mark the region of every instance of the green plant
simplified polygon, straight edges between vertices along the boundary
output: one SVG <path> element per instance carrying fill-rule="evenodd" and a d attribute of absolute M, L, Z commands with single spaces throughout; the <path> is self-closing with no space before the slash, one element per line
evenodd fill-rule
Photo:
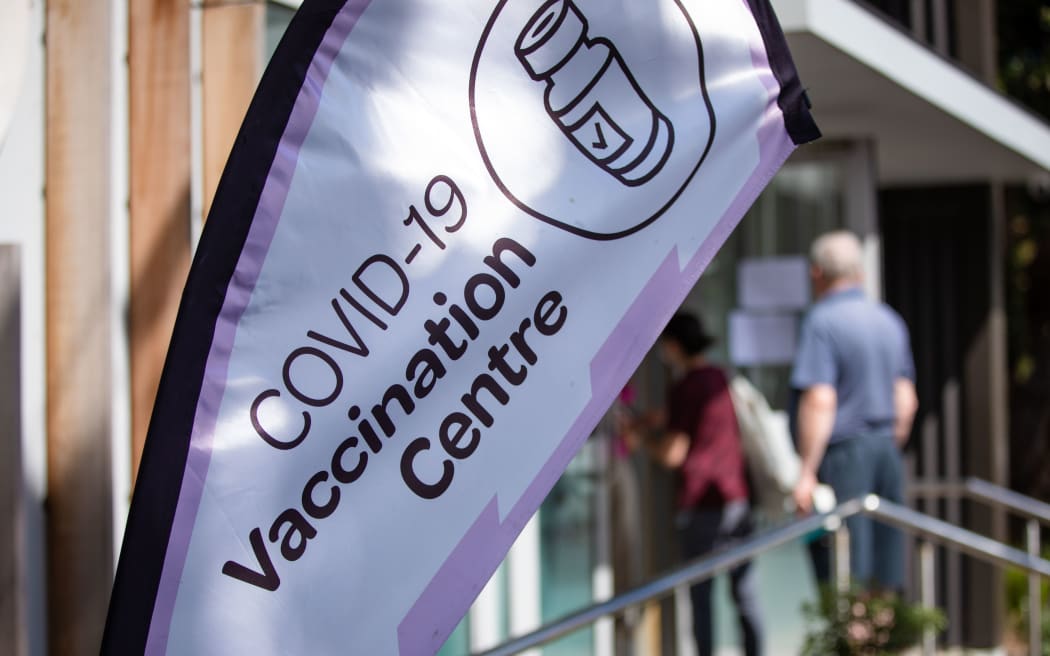
<path fill-rule="evenodd" d="M 895 594 L 870 592 L 855 586 L 848 591 L 841 592 L 826 586 L 821 589 L 818 602 L 804 604 L 802 610 L 809 628 L 802 651 L 802 656 L 875 656 L 895 653 L 919 643 L 926 630 L 942 631 L 946 625 L 944 614 L 939 610 L 910 603 Z"/>
<path fill-rule="evenodd" d="M 1006 589 L 1007 619 L 1010 628 L 1020 640 L 1024 640 L 1028 635 L 1028 575 L 1018 568 L 1009 567 L 1005 571 L 1004 581 Z M 1050 615 L 1044 612 L 1042 616 L 1042 656 L 1050 656 Z M 1040 585 L 1041 597 L 1041 608 L 1045 608 L 1050 594 L 1050 582 L 1042 580 Z M 1050 558 L 1050 552 L 1044 552 L 1043 558 Z"/>

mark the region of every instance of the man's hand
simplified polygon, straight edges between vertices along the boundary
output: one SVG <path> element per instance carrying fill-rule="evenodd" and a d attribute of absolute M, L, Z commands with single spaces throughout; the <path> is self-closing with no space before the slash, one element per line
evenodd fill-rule
<path fill-rule="evenodd" d="M 818 484 L 816 476 L 809 472 L 803 470 L 793 492 L 793 496 L 796 506 L 798 515 L 806 515 L 812 512 L 813 500 L 813 493 Z"/>
<path fill-rule="evenodd" d="M 903 447 L 907 441 L 910 435 L 914 418 L 918 408 L 918 400 L 914 384 L 911 380 L 904 378 L 898 378 L 894 384 L 894 404 L 895 414 L 894 437 L 898 447 Z"/>
<path fill-rule="evenodd" d="M 816 472 L 821 463 L 834 426 L 837 402 L 837 393 L 833 386 L 825 384 L 817 384 L 804 391 L 800 399 L 798 419 L 799 449 L 801 464 L 800 478 L 793 493 L 799 515 L 812 512 L 812 494 L 817 485 Z"/>

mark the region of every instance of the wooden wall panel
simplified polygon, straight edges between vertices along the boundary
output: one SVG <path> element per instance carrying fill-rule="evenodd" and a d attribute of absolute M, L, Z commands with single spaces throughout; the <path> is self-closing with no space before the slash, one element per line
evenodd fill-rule
<path fill-rule="evenodd" d="M 78 0 L 49 0 L 46 9 L 46 257 L 48 492 L 47 506 L 49 639 L 52 655 L 97 654 L 110 591 L 113 560 L 110 472 L 111 396 L 110 246 L 111 186 L 110 174 L 112 71 L 111 4 Z"/>
<path fill-rule="evenodd" d="M 261 3 L 247 4 L 230 4 L 213 3 L 204 5 L 202 21 L 202 76 L 204 211 L 206 216 L 236 136 L 261 75 L 264 32 L 265 5 Z"/>
<path fill-rule="evenodd" d="M 133 477 L 137 470 L 179 301 L 189 268 L 191 223 L 190 210 L 190 136 L 189 7 L 185 0 L 130 0 L 129 7 L 130 287 L 129 321 L 132 400 L 132 465 Z"/>
<path fill-rule="evenodd" d="M 179 302 L 189 268 L 191 248 L 191 171 L 190 10 L 185 0 L 129 0 L 129 22 L 131 278 L 130 323 L 132 404 L 132 471 L 136 474 Z M 204 4 L 201 13 L 203 186 L 206 212 L 260 74 L 262 29 L 265 6 L 260 4 Z"/>

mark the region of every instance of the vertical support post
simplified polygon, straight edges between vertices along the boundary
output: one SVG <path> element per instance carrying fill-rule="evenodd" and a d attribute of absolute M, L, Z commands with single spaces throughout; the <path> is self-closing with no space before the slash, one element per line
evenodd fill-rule
<path fill-rule="evenodd" d="M 849 592 L 850 584 L 850 540 L 849 531 L 844 522 L 833 534 L 833 562 L 834 582 L 836 589 L 839 593 Z"/>
<path fill-rule="evenodd" d="M 849 531 L 845 523 L 841 518 L 832 516 L 831 520 L 837 523 L 832 536 L 832 574 L 836 597 L 836 614 L 841 617 L 849 613 L 849 602 L 845 595 L 849 592 L 851 583 L 850 564 L 850 538 Z"/>
<path fill-rule="evenodd" d="M 111 222 L 114 200 L 112 137 L 113 126 L 113 3 L 51 0 L 46 3 L 46 235 L 45 239 L 46 277 L 47 555 L 49 650 L 54 656 L 76 656 L 98 652 L 112 581 L 114 559 L 111 474 L 112 432 Z"/>
<path fill-rule="evenodd" d="M 202 77 L 201 100 L 202 104 L 203 206 L 205 217 L 209 210 L 222 172 L 263 69 L 263 49 L 265 14 L 266 8 L 264 2 L 204 2 L 201 18 L 201 55 Z"/>
<path fill-rule="evenodd" d="M 926 42 L 927 38 L 926 9 L 926 0 L 910 0 L 910 8 L 911 30 L 914 37 L 921 41 Z"/>
<path fill-rule="evenodd" d="M 21 326 L 21 254 L 19 245 L 0 244 L 0 474 L 0 512 L 2 516 L 3 535 L 0 539 L 0 606 L 0 651 L 17 656 L 28 655 L 27 616 L 26 544 L 24 509 L 21 414 L 22 410 L 20 357 L 22 345 Z"/>
<path fill-rule="evenodd" d="M 961 420 L 969 436 L 982 435 L 982 439 L 968 439 L 960 456 L 966 461 L 962 475 L 980 477 L 1002 487 L 1007 484 L 1009 459 L 1009 390 L 1005 291 L 1006 286 L 1004 262 L 1007 224 L 1003 185 L 993 181 L 983 192 L 973 187 L 974 212 L 971 216 L 973 230 L 960 233 L 958 246 L 970 261 L 960 283 L 967 291 L 957 314 L 967 332 L 963 374 L 963 396 L 960 400 Z M 1000 646 L 1005 614 L 1002 570 L 968 557 L 965 561 L 963 593 L 967 598 L 962 618 L 950 620 L 961 625 L 966 647 L 990 649 Z M 1001 542 L 1006 542 L 1006 514 L 1002 508 L 970 504 L 964 518 L 968 528 Z M 986 196 L 981 209 L 979 194 Z M 966 209 L 960 207 L 962 217 Z"/>
<path fill-rule="evenodd" d="M 492 649 L 507 638 L 502 619 L 504 612 L 503 601 L 505 597 L 504 581 L 506 564 L 504 562 L 494 573 L 476 599 L 469 612 L 469 644 L 472 653 Z"/>
<path fill-rule="evenodd" d="M 927 541 L 921 541 L 919 549 L 920 602 L 925 608 L 932 608 L 936 606 L 935 588 L 935 546 Z M 922 640 L 922 656 L 934 656 L 936 649 L 936 634 L 934 630 L 928 628 L 924 633 Z"/>
<path fill-rule="evenodd" d="M 129 150 L 129 287 L 128 328 L 130 344 L 132 479 L 136 476 L 180 298 L 190 264 L 190 152 L 189 5 L 183 0 L 128 0 Z"/>
<path fill-rule="evenodd" d="M 505 564 L 507 575 L 507 588 L 506 601 L 507 605 L 508 631 L 511 636 L 522 635 L 537 628 L 542 624 L 541 607 L 541 541 L 540 516 L 538 511 L 528 522 L 510 550 Z M 539 650 L 530 650 L 523 653 L 524 656 L 539 656 Z"/>
<path fill-rule="evenodd" d="M 672 598 L 674 606 L 675 628 L 675 650 L 678 656 L 696 656 L 696 644 L 693 631 L 693 615 L 691 611 L 690 586 L 684 585 L 675 588 Z"/>
<path fill-rule="evenodd" d="M 878 221 L 877 181 L 875 151 L 871 141 L 865 140 L 858 140 L 851 143 L 842 160 L 845 176 L 845 227 L 851 230 L 860 237 L 862 244 L 863 269 L 865 273 L 863 284 L 866 294 L 873 299 L 883 299 L 882 249 Z"/>
<path fill-rule="evenodd" d="M 998 73 L 997 57 L 996 8 L 994 0 L 970 0 L 967 4 L 967 11 L 953 11 L 951 25 L 954 29 L 956 60 L 986 84 L 994 86 Z"/>
<path fill-rule="evenodd" d="M 936 52 L 946 57 L 949 55 L 949 39 L 950 27 L 948 19 L 948 11 L 947 0 L 931 0 L 933 8 L 932 14 L 932 33 L 933 39 L 931 45 Z"/>
<path fill-rule="evenodd" d="M 1039 575 L 1035 573 L 1029 573 L 1028 580 L 1029 653 L 1035 656 L 1042 655 L 1042 622 L 1041 581 Z M 1027 523 L 1026 545 L 1028 554 L 1037 558 L 1040 554 L 1040 523 L 1034 519 L 1030 519 Z"/>
<path fill-rule="evenodd" d="M 595 458 L 594 467 L 599 477 L 595 492 L 593 508 L 595 520 L 593 526 L 594 556 L 595 560 L 592 572 L 592 598 L 596 601 L 603 601 L 612 598 L 615 592 L 613 566 L 611 499 L 612 471 L 612 450 L 613 438 L 609 431 L 601 431 L 599 439 L 591 441 Z M 615 621 L 611 616 L 596 621 L 594 628 L 594 642 L 593 649 L 595 656 L 612 656 L 615 652 Z"/>

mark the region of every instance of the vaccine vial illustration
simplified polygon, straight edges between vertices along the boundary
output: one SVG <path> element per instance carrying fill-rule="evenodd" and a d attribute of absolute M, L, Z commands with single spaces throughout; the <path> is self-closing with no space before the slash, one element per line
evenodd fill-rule
<path fill-rule="evenodd" d="M 671 153 L 674 141 L 674 131 L 671 123 L 648 98 L 628 68 L 614 44 L 603 37 L 589 38 L 587 19 L 570 0 L 550 0 L 537 10 L 521 32 L 515 45 L 515 54 L 531 78 L 545 84 L 544 98 L 546 112 L 583 154 L 629 188 L 642 185 L 658 174 Z"/>
<path fill-rule="evenodd" d="M 710 69 L 733 71 L 723 51 L 705 58 L 701 16 L 710 10 L 711 3 L 670 0 L 645 0 L 632 12 L 625 3 L 602 0 L 501 0 L 495 4 L 478 40 L 471 66 L 468 90 L 471 122 L 479 154 L 496 188 L 520 214 L 584 239 L 606 241 L 628 238 L 656 222 L 678 203 L 712 151 L 717 127 L 715 107 L 706 82 Z M 736 82 L 724 91 L 727 111 L 735 105 Z M 760 80 L 747 90 L 756 96 L 769 97 Z M 751 59 L 742 58 L 743 70 L 751 70 Z"/>

